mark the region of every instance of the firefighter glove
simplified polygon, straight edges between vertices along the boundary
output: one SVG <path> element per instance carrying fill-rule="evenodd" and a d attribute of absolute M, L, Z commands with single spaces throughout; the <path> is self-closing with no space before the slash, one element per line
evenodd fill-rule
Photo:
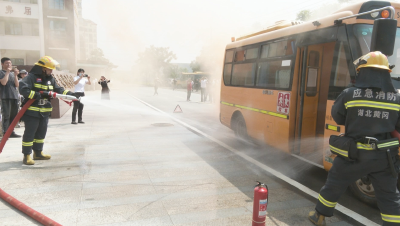
<path fill-rule="evenodd" d="M 41 91 L 40 93 L 41 97 L 46 98 L 51 98 L 51 95 L 50 97 L 49 92 L 45 91 Z"/>

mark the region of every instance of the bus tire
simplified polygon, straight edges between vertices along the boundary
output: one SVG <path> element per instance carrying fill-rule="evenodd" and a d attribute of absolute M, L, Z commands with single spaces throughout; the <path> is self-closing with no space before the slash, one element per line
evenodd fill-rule
<path fill-rule="evenodd" d="M 350 184 L 350 189 L 355 196 L 360 200 L 363 202 L 373 206 L 377 206 L 377 202 L 373 186 L 372 185 L 371 180 L 367 177 L 369 176 L 365 176 L 354 182 Z M 398 185 L 399 187 L 399 183 L 398 181 Z"/>
<path fill-rule="evenodd" d="M 242 115 L 240 114 L 239 114 L 234 118 L 233 123 L 233 129 L 236 136 L 240 139 L 242 139 L 246 141 L 248 140 L 248 136 L 246 123 Z"/>

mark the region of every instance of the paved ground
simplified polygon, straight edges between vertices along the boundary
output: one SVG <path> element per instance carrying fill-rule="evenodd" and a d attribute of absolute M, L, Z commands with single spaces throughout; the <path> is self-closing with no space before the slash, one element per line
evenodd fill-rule
<path fill-rule="evenodd" d="M 311 225 L 305 216 L 315 205 L 315 200 L 205 138 L 194 133 L 165 116 L 134 100 L 127 93 L 112 90 L 112 101 L 102 101 L 98 92 L 89 92 L 85 98 L 84 125 L 71 125 L 70 112 L 60 119 L 50 120 L 48 135 L 45 141 L 45 152 L 52 155 L 52 159 L 48 161 L 37 161 L 34 167 L 22 165 L 21 139 L 10 139 L 0 157 L 0 188 L 24 203 L 63 225 L 251 225 L 252 197 L 255 180 L 267 182 L 270 190 L 267 225 Z M 39 225 L 1 200 L 0 205 L 0 225 Z M 329 226 L 352 225 L 341 215 L 328 219 Z M 22 128 L 15 131 L 20 134 L 24 133 Z"/>

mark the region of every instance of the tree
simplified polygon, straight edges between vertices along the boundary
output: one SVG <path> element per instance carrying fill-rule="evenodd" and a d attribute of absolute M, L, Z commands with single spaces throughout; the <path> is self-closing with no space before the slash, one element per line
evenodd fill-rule
<path fill-rule="evenodd" d="M 195 61 L 194 59 L 190 64 L 190 66 L 193 72 L 200 71 L 201 71 L 201 66 L 199 62 L 199 57 L 197 57 Z"/>
<path fill-rule="evenodd" d="M 170 63 L 173 59 L 176 59 L 176 55 L 171 51 L 170 52 L 169 47 L 158 47 L 150 46 L 143 51 L 145 52 L 140 52 L 138 55 L 137 65 L 139 66 L 142 75 L 149 76 L 153 78 L 161 76 L 165 71 L 169 69 Z"/>
<path fill-rule="evenodd" d="M 169 68 L 169 73 L 168 71 L 169 77 L 174 78 L 179 78 L 183 72 L 188 72 L 186 68 L 179 67 L 179 65 L 171 64 Z"/>
<path fill-rule="evenodd" d="M 113 68 L 118 67 L 112 63 L 106 58 L 105 57 L 102 49 L 98 48 L 92 51 L 90 56 L 88 60 L 90 62 L 95 62 L 96 64 L 100 64 L 107 65 L 111 68 Z"/>
<path fill-rule="evenodd" d="M 309 18 L 310 20 L 311 14 L 310 10 L 303 10 L 301 11 L 297 14 L 296 20 L 305 21 L 307 21 Z"/>

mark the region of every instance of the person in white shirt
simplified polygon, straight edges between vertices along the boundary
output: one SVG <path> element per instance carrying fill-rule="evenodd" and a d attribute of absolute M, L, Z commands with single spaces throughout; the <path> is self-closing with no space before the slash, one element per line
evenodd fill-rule
<path fill-rule="evenodd" d="M 201 81 L 201 102 L 206 102 L 207 100 L 207 80 L 204 76 Z"/>
<path fill-rule="evenodd" d="M 85 84 L 91 85 L 90 78 L 91 77 L 85 74 L 84 73 L 84 69 L 79 69 L 75 78 L 74 76 L 74 83 L 75 87 L 74 91 L 77 98 L 85 96 L 84 91 Z M 74 105 L 72 113 L 72 120 L 71 124 L 77 124 L 76 119 L 76 114 L 78 110 L 78 123 L 80 123 L 85 124 L 82 120 L 82 116 L 83 110 L 84 105 L 79 101 L 73 101 Z"/>

